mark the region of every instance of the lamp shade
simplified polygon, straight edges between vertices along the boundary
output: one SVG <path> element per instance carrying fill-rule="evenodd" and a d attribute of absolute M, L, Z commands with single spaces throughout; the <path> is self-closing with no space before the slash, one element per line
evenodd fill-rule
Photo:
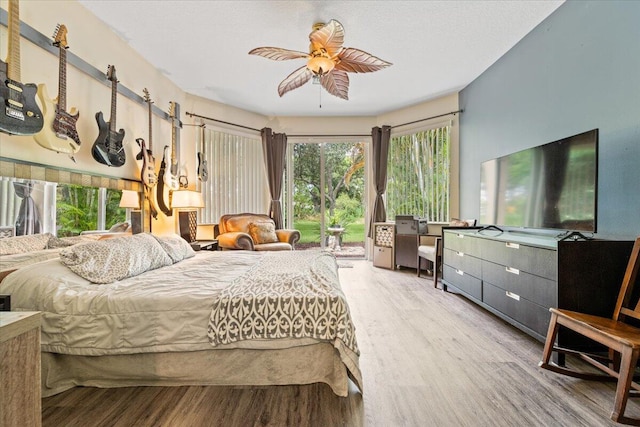
<path fill-rule="evenodd" d="M 183 190 L 179 191 L 174 191 L 172 194 L 172 201 L 171 208 L 199 208 L 204 207 L 204 203 L 203 198 L 201 193 L 199 192 L 188 190 Z"/>
<path fill-rule="evenodd" d="M 127 208 L 140 209 L 140 204 L 139 193 L 135 191 L 129 190 L 122 190 L 121 198 L 120 200 L 119 207 L 123 208 Z"/>

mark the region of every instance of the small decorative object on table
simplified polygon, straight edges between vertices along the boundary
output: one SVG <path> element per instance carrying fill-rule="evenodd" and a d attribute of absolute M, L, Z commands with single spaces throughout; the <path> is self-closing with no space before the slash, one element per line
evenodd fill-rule
<path fill-rule="evenodd" d="M 217 251 L 218 249 L 218 241 L 216 240 L 210 240 L 206 241 L 197 241 L 191 242 L 191 247 L 192 247 L 194 251 L 206 250 L 207 251 Z"/>

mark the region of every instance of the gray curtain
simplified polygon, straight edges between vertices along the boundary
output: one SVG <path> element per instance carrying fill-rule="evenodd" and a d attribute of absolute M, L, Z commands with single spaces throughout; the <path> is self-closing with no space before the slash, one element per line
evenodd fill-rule
<path fill-rule="evenodd" d="M 373 178 L 375 183 L 376 197 L 374 202 L 368 236 L 373 238 L 373 223 L 386 221 L 386 210 L 384 204 L 383 196 L 386 190 L 387 176 L 387 166 L 391 126 L 382 126 L 382 128 L 378 127 L 372 128 L 372 148 Z"/>
<path fill-rule="evenodd" d="M 284 228 L 282 208 L 280 200 L 282 192 L 282 185 L 286 154 L 287 138 L 286 134 L 282 133 L 273 133 L 271 128 L 263 128 L 261 131 L 263 150 L 269 185 L 271 200 L 269 215 L 274 221 L 276 229 L 280 229 Z"/>
<path fill-rule="evenodd" d="M 29 181 L 24 183 L 14 182 L 13 184 L 16 195 L 22 199 L 15 225 L 15 232 L 16 236 L 32 234 L 38 234 L 41 230 L 41 226 L 39 218 L 39 213 L 35 202 L 31 196 L 31 194 L 33 187 L 33 183 Z"/>

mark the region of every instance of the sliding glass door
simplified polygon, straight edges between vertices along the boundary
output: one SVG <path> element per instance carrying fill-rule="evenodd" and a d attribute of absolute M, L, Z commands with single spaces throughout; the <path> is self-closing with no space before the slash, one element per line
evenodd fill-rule
<path fill-rule="evenodd" d="M 332 251 L 338 257 L 364 257 L 366 200 L 365 181 L 365 143 L 361 141 L 353 142 L 334 142 L 311 140 L 302 142 L 294 142 L 289 144 L 287 183 L 286 189 L 287 213 L 293 221 L 293 227 L 301 231 L 301 242 L 295 247 L 299 249 L 321 248 Z"/>

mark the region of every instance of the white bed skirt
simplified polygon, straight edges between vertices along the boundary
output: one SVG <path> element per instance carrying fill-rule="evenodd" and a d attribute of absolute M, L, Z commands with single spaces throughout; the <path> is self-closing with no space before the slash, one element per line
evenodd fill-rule
<path fill-rule="evenodd" d="M 192 385 L 255 386 L 327 383 L 336 395 L 347 397 L 349 388 L 349 378 L 346 366 L 341 360 L 337 350 L 329 343 L 322 343 L 273 350 L 235 348 L 182 352 L 148 353 L 127 355 L 81 356 L 42 352 L 42 397 L 48 397 L 77 386 L 88 386 L 106 388 L 140 386 L 181 386 Z M 355 380 L 360 385 L 361 378 Z"/>

